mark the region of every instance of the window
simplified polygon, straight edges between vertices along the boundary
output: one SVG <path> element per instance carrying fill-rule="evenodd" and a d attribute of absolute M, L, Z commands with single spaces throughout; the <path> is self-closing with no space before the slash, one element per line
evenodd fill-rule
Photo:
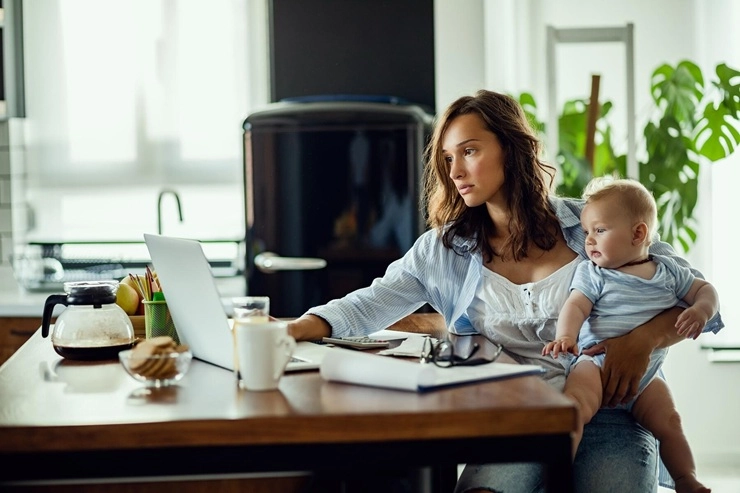
<path fill-rule="evenodd" d="M 740 347 L 740 334 L 737 329 L 740 325 L 740 307 L 734 298 L 737 291 L 737 285 L 740 281 L 737 254 L 737 208 L 732 203 L 732 199 L 737 193 L 737 186 L 740 180 L 740 150 L 736 150 L 734 155 L 719 162 L 711 164 L 711 241 L 707 249 L 710 256 L 711 269 L 707 276 L 719 293 L 721 314 L 726 327 L 715 336 L 702 339 L 705 344 L 718 345 L 729 344 Z"/>
<path fill-rule="evenodd" d="M 196 1 L 134 0 L 49 0 L 24 4 L 27 135 L 28 200 L 34 216 L 28 238 L 38 240 L 141 239 L 142 232 L 155 230 L 157 195 L 162 188 L 174 189 L 181 195 L 184 221 L 175 232 L 198 237 L 243 237 L 242 176 L 242 124 L 250 110 L 250 101 L 265 75 L 256 68 L 248 45 L 256 39 L 248 24 L 266 23 L 266 19 L 254 18 L 256 8 L 241 0 Z M 121 208 L 134 219 L 112 226 L 110 211 Z M 228 211 L 228 220 L 211 221 L 203 211 Z"/>

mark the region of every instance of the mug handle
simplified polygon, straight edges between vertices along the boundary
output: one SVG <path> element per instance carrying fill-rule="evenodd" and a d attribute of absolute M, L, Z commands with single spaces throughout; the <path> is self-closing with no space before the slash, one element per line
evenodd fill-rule
<path fill-rule="evenodd" d="M 296 346 L 296 341 L 292 336 L 286 335 L 278 340 L 276 343 L 276 348 L 284 347 L 282 355 L 284 357 L 275 359 L 276 365 L 275 372 L 273 376 L 275 380 L 279 379 L 283 373 L 293 353 Z"/>

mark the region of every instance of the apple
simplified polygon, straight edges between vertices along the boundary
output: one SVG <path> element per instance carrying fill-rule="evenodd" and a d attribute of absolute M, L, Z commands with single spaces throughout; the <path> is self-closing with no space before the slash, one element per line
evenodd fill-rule
<path fill-rule="evenodd" d="M 143 284 L 145 281 L 145 276 L 141 275 L 131 274 L 133 275 L 128 275 L 122 278 L 120 282 L 121 285 L 127 285 L 135 289 L 140 294 L 139 287 L 136 282 L 131 276 L 133 276 L 139 280 Z M 141 294 L 140 297 L 141 299 Z"/>
<path fill-rule="evenodd" d="M 128 284 L 121 282 L 119 285 L 116 295 L 116 304 L 122 308 L 127 315 L 136 315 L 139 308 L 140 302 L 140 297 L 138 291 Z"/>

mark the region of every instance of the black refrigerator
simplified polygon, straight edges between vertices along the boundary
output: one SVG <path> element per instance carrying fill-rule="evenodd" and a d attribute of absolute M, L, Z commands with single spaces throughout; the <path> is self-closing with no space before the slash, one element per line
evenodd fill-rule
<path fill-rule="evenodd" d="M 389 264 L 402 256 L 426 228 L 420 198 L 424 149 L 430 136 L 432 116 L 419 106 L 380 98 L 311 101 L 305 100 L 273 103 L 249 115 L 244 122 L 244 177 L 246 232 L 246 276 L 248 294 L 270 296 L 271 314 L 278 317 L 296 317 L 310 308 L 370 284 L 374 278 L 382 276 Z"/>

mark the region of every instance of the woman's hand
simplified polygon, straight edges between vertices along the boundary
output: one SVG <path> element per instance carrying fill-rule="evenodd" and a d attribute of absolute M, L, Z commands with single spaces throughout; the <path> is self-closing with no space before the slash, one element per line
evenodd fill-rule
<path fill-rule="evenodd" d="M 603 391 L 603 405 L 607 407 L 613 407 L 619 404 L 628 402 L 636 396 L 641 378 L 646 372 L 648 366 L 650 355 L 653 349 L 649 341 L 642 337 L 640 332 L 632 331 L 626 335 L 606 340 L 583 351 L 583 353 L 591 356 L 605 352 L 604 362 L 601 372 Z"/>
<path fill-rule="evenodd" d="M 331 326 L 323 319 L 314 315 L 304 315 L 299 318 L 288 322 L 288 332 L 296 341 L 309 340 L 320 340 L 331 335 Z"/>
<path fill-rule="evenodd" d="M 676 319 L 683 309 L 678 306 L 663 312 L 644 324 L 625 335 L 606 340 L 582 352 L 591 356 L 605 352 L 604 365 L 602 369 L 603 405 L 610 407 L 631 401 L 637 394 L 641 378 L 645 373 L 649 363 L 650 355 L 654 349 L 667 347 L 685 338 L 678 335 L 675 328 Z"/>

